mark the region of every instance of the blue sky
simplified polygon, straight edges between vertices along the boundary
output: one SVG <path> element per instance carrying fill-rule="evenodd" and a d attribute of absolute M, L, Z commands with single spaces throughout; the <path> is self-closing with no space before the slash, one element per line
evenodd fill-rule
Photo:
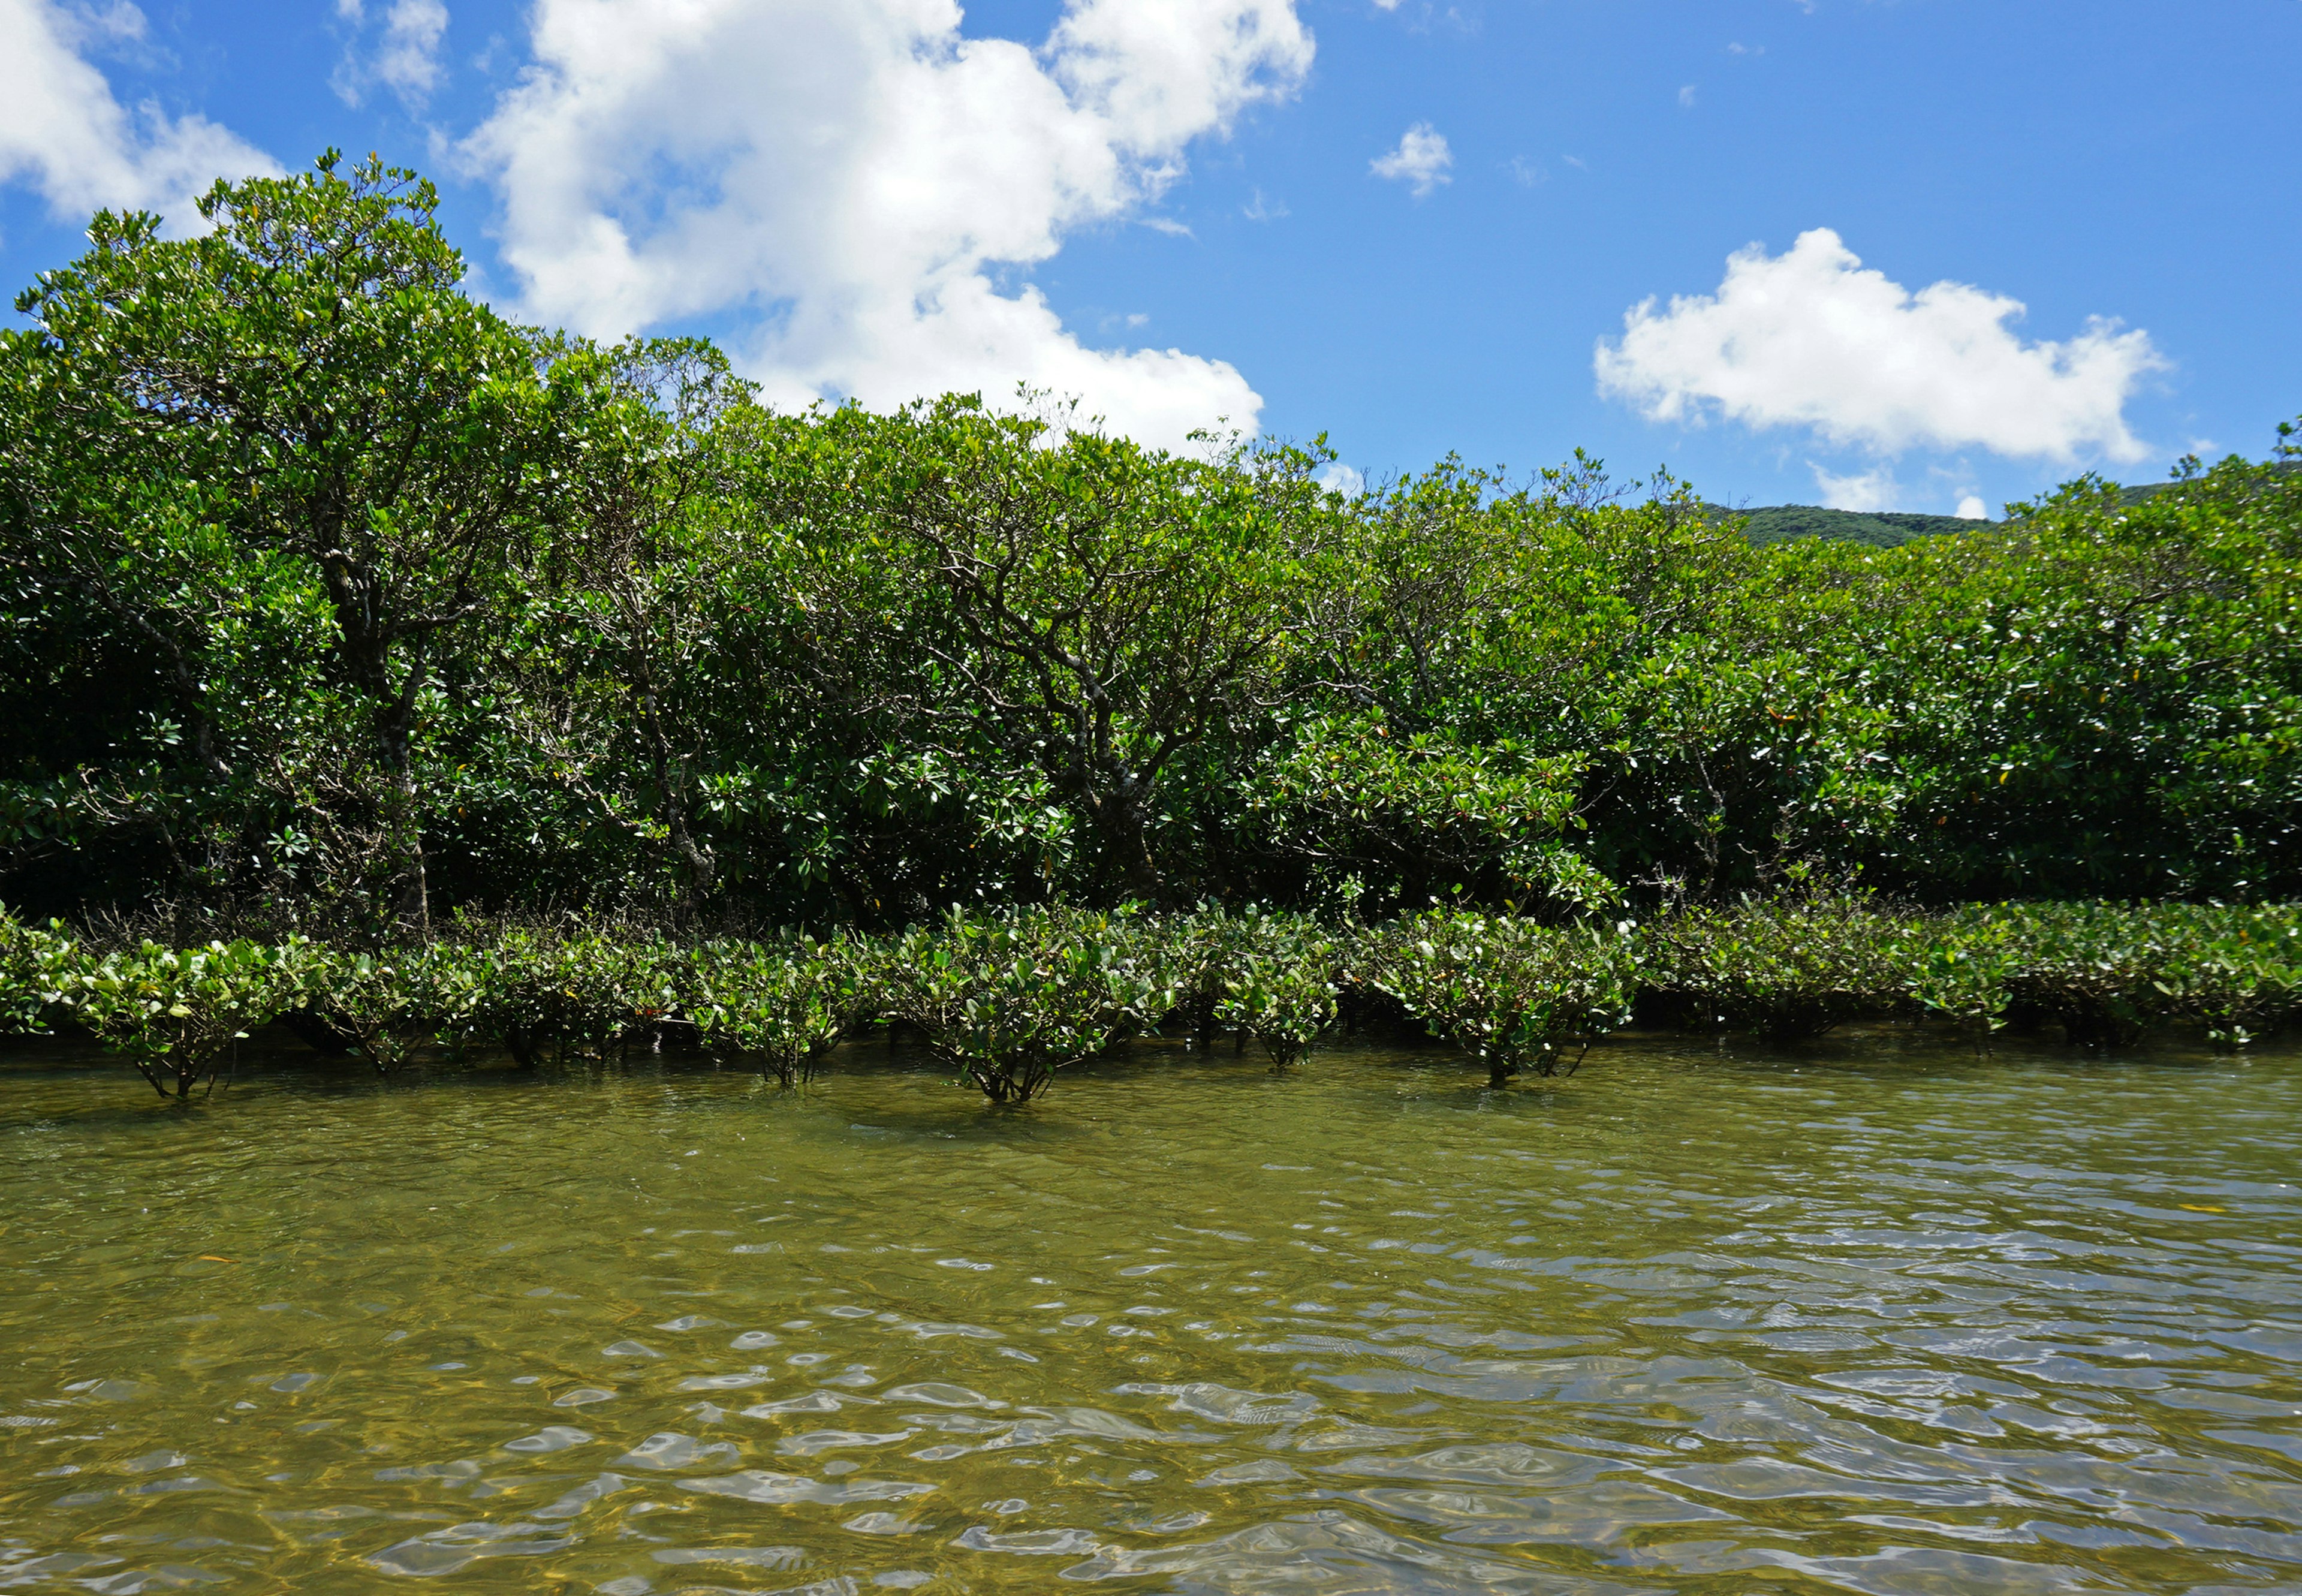
<path fill-rule="evenodd" d="M 1448 452 L 1524 471 L 1583 446 L 1627 471 L 1665 463 L 1717 500 L 1989 512 L 2085 468 L 2147 481 L 2184 451 L 2264 453 L 2275 424 L 2302 410 L 2302 226 L 2289 188 L 2301 122 L 2302 0 L 2010 4 L 1954 0 L 988 0 L 960 11 L 946 0 L 316 0 L 298 5 L 0 0 L 0 262 L 15 285 L 71 256 L 95 203 L 150 204 L 171 213 L 218 167 L 299 166 L 330 143 L 418 166 L 435 178 L 481 290 L 512 314 L 594 332 L 704 331 L 721 339 L 778 403 L 848 393 L 878 405 L 944 385 L 1077 393 L 1114 424 L 1164 442 L 1219 416 L 1294 438 L 1325 431 L 1346 463 L 1370 475 L 1418 467 Z"/>

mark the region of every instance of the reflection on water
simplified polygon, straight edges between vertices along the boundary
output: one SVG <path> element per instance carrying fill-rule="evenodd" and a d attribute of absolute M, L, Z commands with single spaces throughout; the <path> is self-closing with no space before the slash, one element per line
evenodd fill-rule
<path fill-rule="evenodd" d="M 1769 1060 L 1659 1037 L 1609 1046 L 1572 1081 L 1489 1093 L 1473 1068 L 1437 1055 L 1338 1048 L 1294 1075 L 1156 1044 L 1079 1073 L 1027 1110 L 990 1110 L 908 1054 L 865 1043 L 811 1089 L 786 1093 L 676 1059 L 556 1078 L 476 1067 L 382 1086 L 283 1052 L 208 1105 L 163 1106 L 117 1065 L 24 1054 L 0 1071 L 0 1589 L 382 1592 L 425 1575 L 474 1592 L 1051 1591 L 1072 1582 L 1170 1592 L 2227 1592 L 2302 1588 L 2301 1058 L 1972 1056 L 1887 1033 Z"/>

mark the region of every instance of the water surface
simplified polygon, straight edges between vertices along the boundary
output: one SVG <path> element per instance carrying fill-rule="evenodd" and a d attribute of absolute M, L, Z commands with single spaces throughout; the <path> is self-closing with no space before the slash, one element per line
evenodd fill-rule
<path fill-rule="evenodd" d="M 1574 1080 L 1488 1092 L 1477 1070 L 1440 1054 L 1340 1046 L 1283 1078 L 1247 1059 L 1151 1044 L 1068 1077 L 1028 1109 L 988 1109 L 910 1053 L 863 1043 L 812 1088 L 789 1093 L 678 1058 L 533 1077 L 489 1064 L 377 1083 L 288 1051 L 252 1058 L 230 1092 L 185 1109 L 160 1104 L 123 1067 L 62 1050 L 14 1052 L 0 1078 L 0 1588 L 41 1592 L 2231 1592 L 2302 1589 L 2302 1057 L 1964 1051 L 1884 1031 L 1774 1056 L 1650 1037 L 1604 1047 Z"/>

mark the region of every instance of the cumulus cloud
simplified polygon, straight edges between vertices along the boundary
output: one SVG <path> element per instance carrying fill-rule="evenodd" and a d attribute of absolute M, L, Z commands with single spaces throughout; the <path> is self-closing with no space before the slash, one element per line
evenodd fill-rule
<path fill-rule="evenodd" d="M 1632 403 L 1651 419 L 1674 422 L 1715 415 L 1757 428 L 1805 426 L 1829 441 L 1891 455 L 1916 448 L 1984 447 L 2002 455 L 2069 462 L 2092 453 L 2130 462 L 2149 452 L 2127 427 L 2122 407 L 2145 374 L 2164 365 L 2146 332 L 2097 318 L 2070 340 L 2025 342 L 2009 324 L 2025 313 L 2019 300 L 1947 281 L 1913 292 L 1868 268 L 1827 228 L 1804 233 L 1779 257 L 1756 245 L 1732 256 L 1716 294 L 1673 298 L 1666 310 L 1650 299 L 1627 311 L 1621 339 L 1600 341 L 1594 361 L 1600 392 Z"/>
<path fill-rule="evenodd" d="M 1839 476 L 1818 466 L 1812 467 L 1823 505 L 1829 508 L 1861 512 L 1895 509 L 1903 494 L 1889 466 Z"/>
<path fill-rule="evenodd" d="M 1080 344 L 1035 286 L 1003 283 L 1001 271 L 1048 259 L 1076 228 L 1138 214 L 1180 176 L 1193 140 L 1226 134 L 1247 108 L 1291 95 L 1309 68 L 1314 45 L 1288 0 L 1073 0 L 1043 46 L 962 37 L 953 0 L 688 0 L 652 5 L 602 0 L 537 0 L 532 13 L 533 64 L 465 146 L 465 160 L 501 195 L 500 248 L 531 315 L 602 337 L 710 315 L 738 323 L 728 341 L 772 400 L 788 404 L 844 395 L 879 407 L 949 390 L 981 390 L 996 399 L 1021 382 L 1082 399 L 1119 430 L 1166 444 L 1221 417 L 1252 428 L 1261 399 L 1231 365 L 1172 349 L 1094 350 Z"/>
<path fill-rule="evenodd" d="M 1954 513 L 1958 518 L 1971 520 L 1987 520 L 1988 509 L 1987 503 L 1979 495 L 1969 494 L 1961 499 Z"/>
<path fill-rule="evenodd" d="M 392 90 L 411 109 L 421 106 L 441 79 L 441 48 L 450 16 L 442 0 L 393 0 L 382 14 L 380 34 L 371 47 L 363 38 L 355 39 L 332 82 L 339 96 L 357 106 L 370 84 L 379 82 Z M 368 16 L 365 0 L 338 0 L 339 16 L 363 31 Z"/>
<path fill-rule="evenodd" d="M 27 182 L 39 192 L 58 219 L 82 218 L 100 207 L 162 210 L 180 232 L 200 225 L 192 200 L 218 179 L 279 172 L 278 164 L 228 130 L 197 115 L 170 118 L 155 101 L 124 108 L 86 52 L 105 42 L 139 39 L 146 20 L 134 5 L 117 2 L 101 12 L 70 10 L 45 0 L 0 0 L 0 182 Z"/>
<path fill-rule="evenodd" d="M 1405 132 L 1397 148 L 1373 160 L 1369 168 L 1374 176 L 1409 182 L 1415 197 L 1425 197 L 1435 186 L 1451 181 L 1452 154 L 1447 139 L 1428 122 L 1417 122 Z"/>

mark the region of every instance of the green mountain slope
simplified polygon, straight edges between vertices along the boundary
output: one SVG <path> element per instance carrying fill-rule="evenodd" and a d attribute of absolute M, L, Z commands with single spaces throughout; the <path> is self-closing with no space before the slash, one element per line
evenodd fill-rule
<path fill-rule="evenodd" d="M 1710 507 L 1721 518 L 1738 515 L 1744 519 L 1746 533 L 1753 544 L 1763 546 L 1802 537 L 1819 537 L 1882 547 L 1894 547 L 1917 537 L 1972 529 L 1988 524 L 1945 516 L 1899 512 L 1855 512 L 1809 506 L 1787 505 L 1735 511 L 1723 507 Z"/>
<path fill-rule="evenodd" d="M 1994 524 L 1938 515 L 1897 512 L 1857 512 L 1801 505 L 1762 507 L 1737 511 L 1723 506 L 1705 506 L 1718 518 L 1742 517 L 1751 542 L 1762 546 L 1804 537 L 1820 537 L 1884 548 L 1897 546 L 1917 537 L 1971 530 Z M 2180 484 L 2178 479 L 2120 487 L 2121 501 L 2132 506 Z M 2302 472 L 2302 461 L 2275 462 L 2270 468 L 2281 473 Z"/>
<path fill-rule="evenodd" d="M 2179 478 L 2138 485 L 2122 486 L 2120 491 L 2121 501 L 2130 505 L 2140 502 L 2179 484 Z M 2289 459 L 2271 462 L 2269 470 L 2281 474 L 2302 472 L 2302 460 Z"/>

